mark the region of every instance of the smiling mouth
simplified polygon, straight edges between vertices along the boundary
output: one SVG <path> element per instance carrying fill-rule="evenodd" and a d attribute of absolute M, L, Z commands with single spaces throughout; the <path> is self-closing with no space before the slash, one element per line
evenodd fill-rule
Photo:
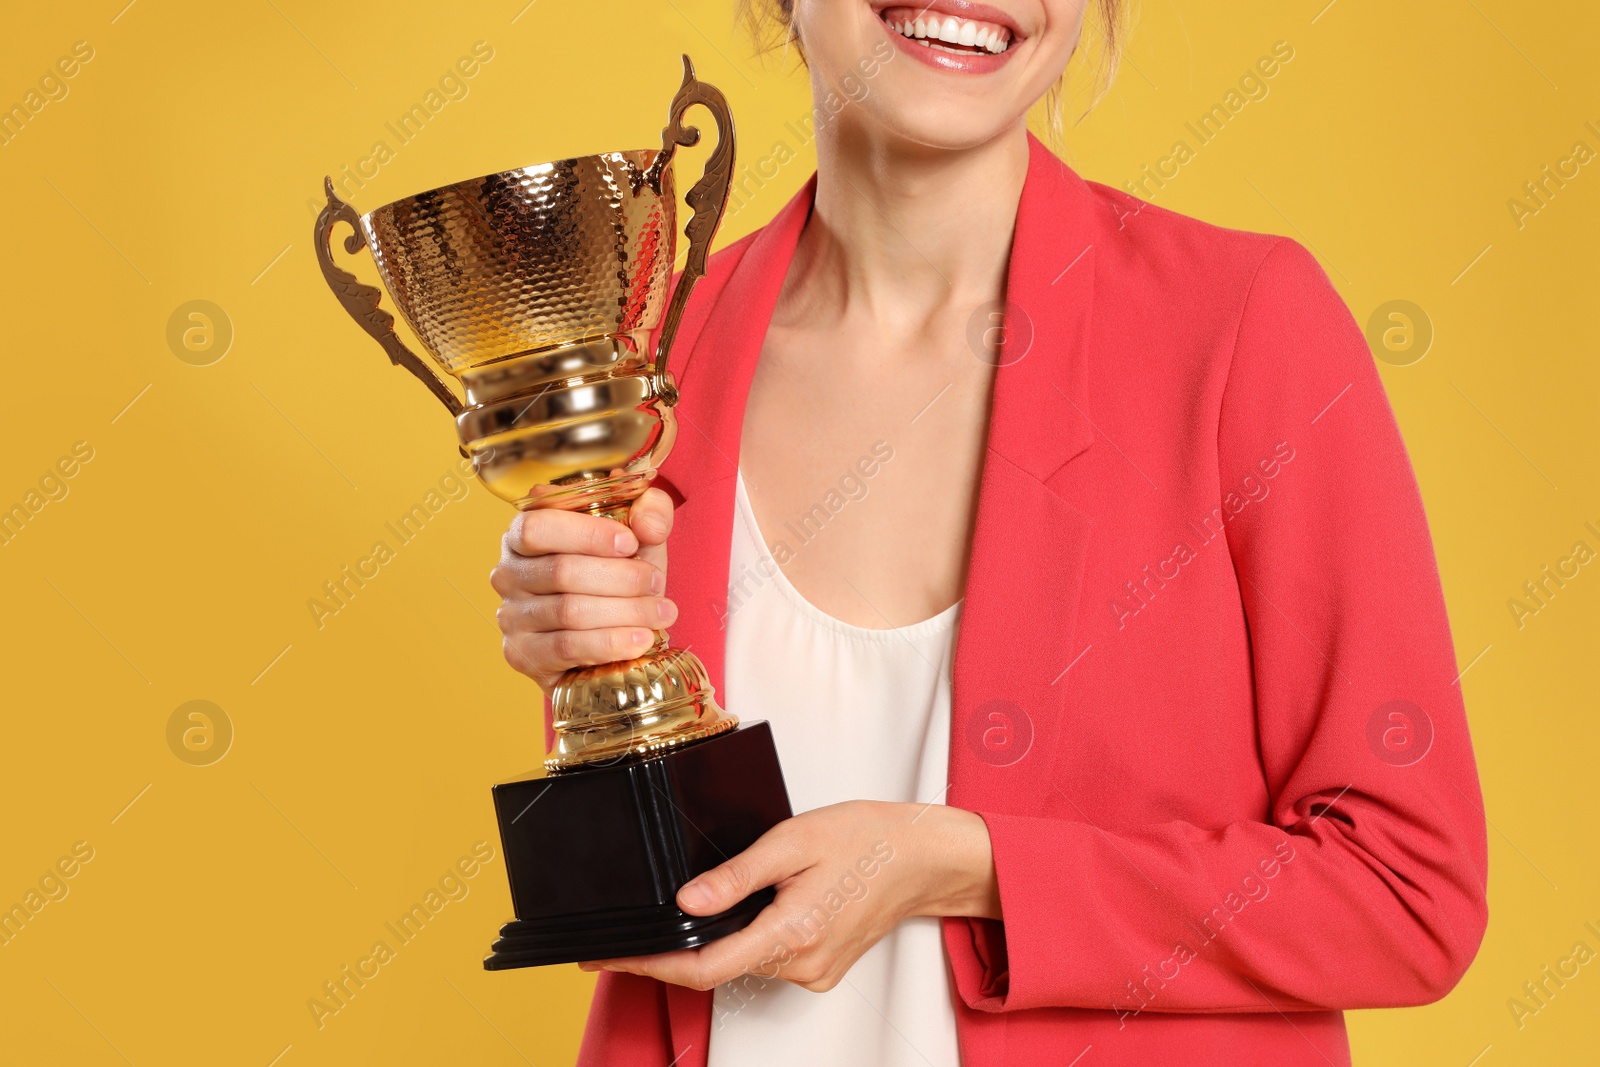
<path fill-rule="evenodd" d="M 1012 31 L 999 24 L 939 15 L 922 9 L 905 7 L 891 7 L 883 10 L 880 16 L 888 28 L 924 47 L 959 55 L 997 55 L 1006 52 L 1013 43 Z"/>

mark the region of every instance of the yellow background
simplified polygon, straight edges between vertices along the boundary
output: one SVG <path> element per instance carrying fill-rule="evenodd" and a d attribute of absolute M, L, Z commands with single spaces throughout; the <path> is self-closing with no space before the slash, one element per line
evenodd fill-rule
<path fill-rule="evenodd" d="M 495 56 L 353 199 L 359 210 L 462 177 L 565 155 L 655 144 L 684 50 L 732 100 L 745 161 L 765 157 L 780 138 L 800 153 L 723 228 L 724 243 L 762 223 L 810 173 L 812 156 L 787 128 L 809 109 L 807 82 L 782 62 L 756 62 L 723 1 L 421 3 L 103 3 L 12 5 L 0 41 L 0 105 L 19 101 L 78 40 L 95 55 L 0 153 L 7 376 L 0 508 L 18 503 L 77 441 L 95 455 L 0 553 L 5 623 L 0 905 L 19 900 L 79 840 L 95 855 L 0 953 L 0 1061 L 9 1064 L 561 1064 L 573 1058 L 592 981 L 571 967 L 486 974 L 478 961 L 511 905 L 497 858 L 320 1031 L 305 1006 L 480 839 L 498 845 L 487 786 L 536 766 L 541 753 L 536 691 L 502 663 L 487 578 L 509 510 L 479 487 L 450 504 L 321 630 L 305 605 L 451 469 L 455 439 L 443 411 L 348 320 L 319 277 L 309 239 L 322 174 L 353 164 L 480 39 Z M 1600 150 L 1598 20 L 1592 3 L 1149 0 L 1134 27 L 1121 80 L 1088 121 L 1067 131 L 1069 159 L 1086 176 L 1119 185 L 1159 158 L 1279 40 L 1296 58 L 1158 194 L 1156 202 L 1221 224 L 1293 235 L 1317 253 L 1360 322 L 1390 299 L 1420 305 L 1436 332 L 1425 359 L 1381 369 L 1415 462 L 1435 534 L 1491 818 L 1491 927 L 1478 961 L 1453 995 L 1429 1008 L 1350 1015 L 1357 1062 L 1507 1065 L 1591 1062 L 1600 1028 L 1600 964 L 1591 964 L 1519 1030 L 1506 1003 L 1581 940 L 1600 951 L 1600 871 L 1594 830 L 1600 565 L 1590 564 L 1519 630 L 1506 602 L 1600 523 L 1595 306 L 1600 163 L 1590 163 L 1519 229 L 1506 202 L 1581 140 Z M 236 734 L 225 757 L 206 767 L 180 762 L 166 739 L 173 710 L 197 698 L 222 707 Z M 221 306 L 235 334 L 224 359 L 201 367 L 177 359 L 167 340 L 168 317 L 196 298 Z"/>

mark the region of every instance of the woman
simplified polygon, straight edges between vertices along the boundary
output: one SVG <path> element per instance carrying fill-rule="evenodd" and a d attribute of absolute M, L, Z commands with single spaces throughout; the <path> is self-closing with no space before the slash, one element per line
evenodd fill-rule
<path fill-rule="evenodd" d="M 581 1058 L 587 1064 L 1084 1064 L 1349 1062 L 1341 1009 L 1428 1003 L 1449 991 L 1472 960 L 1486 923 L 1484 824 L 1450 636 L 1424 515 L 1400 437 L 1360 333 L 1315 260 L 1293 240 L 1214 228 L 1081 179 L 1025 132 L 1025 114 L 1060 78 L 1080 38 L 1086 0 L 937 1 L 922 9 L 865 0 L 805 0 L 779 10 L 806 60 L 816 96 L 865 85 L 817 134 L 818 174 L 765 228 L 717 255 L 692 299 L 674 354 L 684 428 L 661 479 L 622 524 L 565 512 L 519 514 L 496 572 L 508 661 L 545 687 L 565 668 L 638 655 L 661 625 L 702 658 L 730 710 L 772 722 L 797 815 L 679 893 L 684 910 L 709 915 L 768 885 L 778 897 L 747 929 L 698 950 L 588 965 L 603 969 Z"/>

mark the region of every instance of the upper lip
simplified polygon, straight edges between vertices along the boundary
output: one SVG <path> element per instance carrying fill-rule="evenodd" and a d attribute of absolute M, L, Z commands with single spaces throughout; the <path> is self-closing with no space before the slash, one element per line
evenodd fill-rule
<path fill-rule="evenodd" d="M 882 2 L 875 1 L 871 7 L 880 18 L 883 11 L 890 8 L 908 7 L 918 11 L 969 20 L 987 22 L 1005 27 L 1011 34 L 1014 41 L 1020 41 L 1026 36 L 1013 17 L 1001 9 L 971 0 L 893 0 Z"/>

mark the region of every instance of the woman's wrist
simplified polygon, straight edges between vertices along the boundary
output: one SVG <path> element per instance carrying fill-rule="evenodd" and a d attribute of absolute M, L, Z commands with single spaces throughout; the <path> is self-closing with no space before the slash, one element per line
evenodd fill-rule
<path fill-rule="evenodd" d="M 1000 919 L 1002 915 L 998 884 L 988 828 L 981 816 L 964 809 L 935 804 L 926 806 L 915 805 L 912 822 L 913 858 L 923 872 L 923 891 L 911 914 L 920 915 Z"/>

